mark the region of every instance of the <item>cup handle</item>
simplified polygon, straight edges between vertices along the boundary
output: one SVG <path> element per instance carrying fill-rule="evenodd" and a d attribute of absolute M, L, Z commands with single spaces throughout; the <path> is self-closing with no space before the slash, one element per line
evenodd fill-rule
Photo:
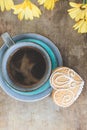
<path fill-rule="evenodd" d="M 7 33 L 3 33 L 1 36 L 3 40 L 7 47 L 9 47 L 15 44 L 15 43 L 12 39 L 10 35 L 6 32 Z"/>

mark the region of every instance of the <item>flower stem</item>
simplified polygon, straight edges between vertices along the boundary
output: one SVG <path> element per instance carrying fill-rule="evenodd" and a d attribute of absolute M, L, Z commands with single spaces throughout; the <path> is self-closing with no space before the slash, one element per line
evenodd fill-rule
<path fill-rule="evenodd" d="M 83 4 L 87 4 L 87 0 L 83 0 Z"/>
<path fill-rule="evenodd" d="M 83 0 L 83 4 L 86 4 L 86 0 Z"/>

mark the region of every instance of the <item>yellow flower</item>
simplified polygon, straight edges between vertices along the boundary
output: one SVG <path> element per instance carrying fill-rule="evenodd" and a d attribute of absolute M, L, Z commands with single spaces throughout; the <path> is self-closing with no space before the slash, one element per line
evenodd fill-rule
<path fill-rule="evenodd" d="M 49 10 L 53 10 L 53 9 L 55 6 L 55 2 L 59 0 L 38 0 L 38 1 L 40 5 L 44 4 L 44 7 L 48 9 Z"/>
<path fill-rule="evenodd" d="M 69 14 L 72 19 L 75 19 L 75 21 L 79 21 L 81 19 L 87 18 L 87 4 L 79 4 L 72 2 L 69 3 L 72 8 L 73 6 L 73 8 L 68 10 Z"/>
<path fill-rule="evenodd" d="M 79 21 L 73 26 L 74 30 L 78 29 L 78 33 L 87 33 L 87 19 L 83 19 Z"/>
<path fill-rule="evenodd" d="M 0 5 L 1 11 L 4 11 L 6 9 L 8 12 L 10 10 L 13 5 L 13 0 L 0 0 Z"/>
<path fill-rule="evenodd" d="M 17 5 L 14 5 L 13 10 L 14 8 L 14 14 L 18 14 L 18 17 L 21 21 L 24 17 L 24 19 L 29 20 L 27 19 L 33 20 L 34 17 L 38 17 L 39 18 L 41 14 L 41 12 L 39 8 L 37 6 L 30 2 L 30 0 L 26 0 L 22 3 Z"/>

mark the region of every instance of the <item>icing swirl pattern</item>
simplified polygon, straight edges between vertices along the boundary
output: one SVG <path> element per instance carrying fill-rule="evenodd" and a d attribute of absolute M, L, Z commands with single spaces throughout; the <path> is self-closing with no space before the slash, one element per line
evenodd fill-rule
<path fill-rule="evenodd" d="M 67 107 L 69 106 L 77 99 L 81 92 L 83 87 L 84 83 L 83 79 L 73 70 L 67 67 L 59 67 L 61 68 L 57 68 L 52 74 L 50 78 L 50 83 L 54 90 L 53 95 L 53 99 L 56 104 L 62 107 Z"/>

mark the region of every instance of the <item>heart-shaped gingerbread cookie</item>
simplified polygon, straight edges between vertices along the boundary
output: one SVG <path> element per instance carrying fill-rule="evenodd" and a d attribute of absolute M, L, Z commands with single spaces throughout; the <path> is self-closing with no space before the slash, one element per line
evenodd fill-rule
<path fill-rule="evenodd" d="M 58 105 L 62 107 L 67 107 L 74 103 L 75 100 L 77 99 L 81 92 L 84 85 L 84 82 L 82 78 L 73 70 L 67 67 L 59 67 L 61 68 L 57 68 L 52 74 L 50 78 L 50 83 L 54 90 L 52 95 L 53 97 L 54 102 Z"/>

